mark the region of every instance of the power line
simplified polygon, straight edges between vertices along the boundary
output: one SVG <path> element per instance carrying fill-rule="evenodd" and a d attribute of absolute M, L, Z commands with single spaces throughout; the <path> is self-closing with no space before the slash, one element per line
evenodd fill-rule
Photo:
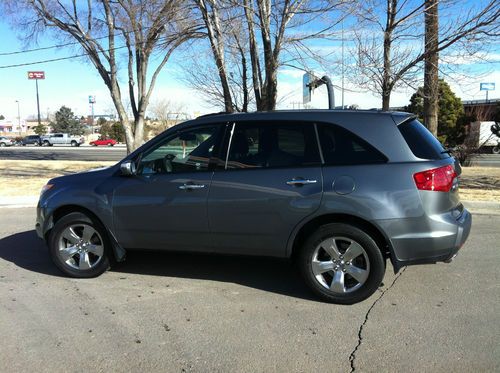
<path fill-rule="evenodd" d="M 89 53 L 85 53 L 81 54 L 63 57 L 44 60 L 17 64 L 0 66 L 0 69 L 14 68 L 17 67 L 27 66 L 46 63 L 55 62 L 59 61 L 72 59 L 77 58 L 84 57 L 89 55 Z M 96 51 L 97 53 L 101 54 L 104 52 L 108 52 L 114 50 L 122 49 L 125 48 L 129 48 L 127 47 L 129 46 L 125 45 L 123 46 L 115 47 L 110 49 Z M 160 37 L 157 41 L 164 39 L 164 41 L 169 38 L 165 37 Z M 161 45 L 165 43 L 163 43 L 158 44 Z"/>
<path fill-rule="evenodd" d="M 39 51 L 65 47 L 67 46 L 81 44 L 77 41 L 73 41 L 75 42 L 71 42 L 55 45 L 24 50 L 13 51 L 7 52 L 0 52 L 0 56 L 5 56 L 21 54 L 34 52 Z M 129 34 L 138 31 L 144 31 L 151 28 L 153 26 L 144 26 L 144 27 L 120 33 L 114 34 L 116 36 L 120 36 L 124 34 L 122 33 Z M 93 38 L 93 40 L 99 40 L 109 38 L 110 34 L 104 36 Z"/>

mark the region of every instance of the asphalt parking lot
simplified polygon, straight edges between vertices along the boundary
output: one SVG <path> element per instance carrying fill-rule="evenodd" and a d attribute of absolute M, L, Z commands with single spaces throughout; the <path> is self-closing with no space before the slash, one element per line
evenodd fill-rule
<path fill-rule="evenodd" d="M 288 262 L 273 259 L 159 253 L 132 253 L 126 262 L 96 279 L 80 280 L 62 277 L 50 260 L 43 244 L 33 232 L 35 208 L 14 209 L 2 208 L 0 217 L 0 372 L 27 371 L 50 372 L 70 371 L 257 372 L 348 372 L 353 370 L 367 372 L 435 371 L 460 372 L 500 370 L 500 216 L 475 215 L 471 238 L 453 263 L 411 267 L 395 276 L 389 267 L 382 287 L 368 300 L 353 306 L 330 305 L 314 300 Z"/>

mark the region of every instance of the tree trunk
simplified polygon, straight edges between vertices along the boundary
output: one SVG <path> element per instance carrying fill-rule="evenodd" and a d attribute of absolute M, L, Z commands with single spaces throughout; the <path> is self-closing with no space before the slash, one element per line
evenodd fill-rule
<path fill-rule="evenodd" d="M 382 99 L 382 110 L 385 111 L 389 111 L 390 105 L 391 90 L 386 88 L 384 90 L 383 88 Z"/>
<path fill-rule="evenodd" d="M 439 54 L 436 50 L 438 49 L 438 33 L 439 29 L 438 18 L 438 0 L 425 0 L 425 51 L 426 55 L 425 62 L 424 85 L 424 124 L 436 137 L 438 132 L 438 114 L 439 92 L 438 69 L 438 62 Z M 429 51 L 434 52 L 426 54 Z"/>

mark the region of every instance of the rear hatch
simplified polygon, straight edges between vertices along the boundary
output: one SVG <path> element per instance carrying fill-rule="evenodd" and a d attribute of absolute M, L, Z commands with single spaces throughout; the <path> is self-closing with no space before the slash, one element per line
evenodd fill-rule
<path fill-rule="evenodd" d="M 398 124 L 398 128 L 413 154 L 419 160 L 412 162 L 414 183 L 421 197 L 424 209 L 430 215 L 448 212 L 453 212 L 458 217 L 463 209 L 458 193 L 459 177 L 462 171 L 459 162 L 454 158 L 450 154 L 432 134 L 429 130 L 425 127 L 414 117 L 410 117 Z"/>

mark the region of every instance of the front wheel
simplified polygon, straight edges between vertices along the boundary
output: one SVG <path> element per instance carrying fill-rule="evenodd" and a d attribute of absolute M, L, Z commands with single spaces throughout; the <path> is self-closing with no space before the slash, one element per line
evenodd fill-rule
<path fill-rule="evenodd" d="M 77 146 L 77 142 L 75 141 L 71 141 L 71 145 L 72 147 L 76 147 Z"/>
<path fill-rule="evenodd" d="M 6 145 L 6 144 L 2 142 L 1 144 L 0 142 L 0 147 L 5 147 Z"/>
<path fill-rule="evenodd" d="M 317 229 L 306 242 L 298 256 L 300 270 L 306 283 L 314 293 L 327 302 L 342 304 L 354 304 L 367 298 L 375 292 L 381 283 L 385 273 L 385 261 L 380 250 L 372 237 L 360 229 L 350 225 L 338 223 L 331 223 Z"/>
<path fill-rule="evenodd" d="M 110 265 L 108 254 L 110 250 L 110 243 L 105 229 L 99 222 L 92 219 L 84 214 L 75 212 L 67 215 L 57 221 L 49 236 L 49 251 L 54 262 L 59 269 L 66 274 L 72 277 L 85 278 L 95 277 L 100 275 L 108 269 Z"/>
<path fill-rule="evenodd" d="M 495 154 L 500 154 L 500 146 L 496 146 L 492 148 L 492 153 Z"/>

